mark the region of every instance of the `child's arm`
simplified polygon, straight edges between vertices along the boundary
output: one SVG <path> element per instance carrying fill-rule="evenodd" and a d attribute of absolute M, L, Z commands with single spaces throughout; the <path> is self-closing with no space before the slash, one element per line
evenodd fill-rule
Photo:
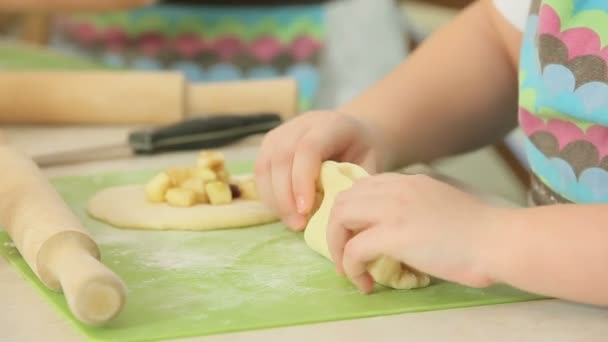
<path fill-rule="evenodd" d="M 559 205 L 509 211 L 497 221 L 497 225 L 488 236 L 487 244 L 488 256 L 484 268 L 493 280 L 507 283 L 532 292 L 579 302 L 608 306 L 608 205 Z"/>
<path fill-rule="evenodd" d="M 491 0 L 479 0 L 464 11 L 455 20 L 433 35 L 399 67 L 387 77 L 338 111 L 364 117 L 388 135 L 389 167 L 400 166 L 414 162 L 425 161 L 447 155 L 466 151 L 498 140 L 516 125 L 517 75 L 518 52 L 521 38 L 521 34 L 499 14 Z"/>
<path fill-rule="evenodd" d="M 594 305 L 608 306 L 608 204 L 594 205 L 560 205 L 530 208 L 501 208 L 490 206 L 471 195 L 427 176 L 409 176 L 398 174 L 385 174 L 359 180 L 352 188 L 338 195 L 331 213 L 328 229 L 328 247 L 340 273 L 345 274 L 361 291 L 370 292 L 374 285 L 367 271 L 368 264 L 381 256 L 389 256 L 419 270 L 439 278 L 474 287 L 484 287 L 497 283 L 505 283 L 529 292 Z"/>

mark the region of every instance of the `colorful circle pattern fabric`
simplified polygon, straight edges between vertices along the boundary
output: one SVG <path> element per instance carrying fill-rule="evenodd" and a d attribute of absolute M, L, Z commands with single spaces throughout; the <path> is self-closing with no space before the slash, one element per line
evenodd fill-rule
<path fill-rule="evenodd" d="M 521 52 L 519 121 L 527 137 L 526 150 L 531 169 L 538 180 L 552 193 L 556 194 L 565 201 L 579 203 L 608 203 L 608 0 L 536 0 L 532 6 Z"/>
<path fill-rule="evenodd" d="M 302 110 L 308 109 L 314 99 L 319 82 L 319 66 L 324 40 L 324 13 L 322 5 L 263 7 L 201 6 L 195 5 L 157 5 L 137 10 L 99 14 L 80 14 L 61 17 L 57 22 L 53 43 L 59 49 L 68 50 L 114 67 L 141 70 L 155 70 L 170 69 L 182 71 L 190 81 L 202 82 L 268 78 L 290 76 L 297 80 L 299 86 Z"/>

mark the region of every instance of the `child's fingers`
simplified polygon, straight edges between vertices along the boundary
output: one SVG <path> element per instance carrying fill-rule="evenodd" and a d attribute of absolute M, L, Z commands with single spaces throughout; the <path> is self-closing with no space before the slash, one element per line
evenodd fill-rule
<path fill-rule="evenodd" d="M 318 125 L 311 125 L 296 147 L 294 156 L 293 179 L 292 178 L 294 192 L 299 213 L 307 216 L 314 205 L 315 195 L 315 183 L 320 172 L 322 163 L 327 160 L 340 154 L 350 144 L 353 139 L 352 132 L 344 127 L 336 126 L 321 127 Z"/>
<path fill-rule="evenodd" d="M 368 264 L 380 258 L 384 253 L 383 249 L 389 244 L 390 235 L 390 231 L 379 228 L 374 229 L 368 229 L 361 232 L 348 241 L 344 248 L 344 252 L 342 262 L 342 266 L 346 275 L 359 290 L 364 293 L 369 293 L 373 291 L 374 281 L 367 269 Z"/>
<path fill-rule="evenodd" d="M 353 232 L 338 223 L 330 223 L 327 230 L 326 234 L 327 234 L 326 238 L 328 242 L 328 248 L 331 257 L 335 264 L 336 272 L 341 275 L 345 275 L 342 262 L 343 258 L 344 250 L 346 243 L 351 239 L 354 234 Z"/>
<path fill-rule="evenodd" d="M 294 230 L 299 230 L 303 229 L 306 222 L 303 216 L 298 214 L 297 213 L 292 187 L 292 172 L 293 154 L 289 151 L 284 151 L 272 161 L 272 169 L 271 171 L 272 185 L 277 207 L 281 216 L 290 228 Z"/>
<path fill-rule="evenodd" d="M 305 215 L 309 214 L 313 207 L 315 198 L 317 177 L 320 175 L 321 165 L 324 160 L 324 153 L 323 140 L 318 139 L 316 134 L 307 134 L 299 142 L 295 150 L 292 174 L 292 183 L 298 214 Z"/>
<path fill-rule="evenodd" d="M 271 161 L 269 156 L 273 152 L 269 151 L 266 151 L 264 147 L 262 147 L 262 151 L 258 157 L 255 164 L 255 179 L 257 191 L 262 201 L 267 207 L 276 212 L 278 212 L 275 203 L 271 179 Z"/>
<path fill-rule="evenodd" d="M 258 195 L 262 203 L 276 215 L 280 218 L 280 213 L 277 207 L 273 191 L 271 172 L 270 166 L 263 166 L 259 168 L 256 168 L 256 174 L 255 181 Z"/>
<path fill-rule="evenodd" d="M 330 214 L 327 231 L 327 237 L 328 249 L 332 258 L 336 265 L 337 273 L 344 274 L 342 267 L 342 262 L 345 246 L 354 235 L 368 228 L 377 221 L 376 216 L 378 208 L 374 209 L 369 207 L 369 203 L 365 199 L 365 195 L 358 195 L 355 189 L 339 194 L 336 198 Z"/>
<path fill-rule="evenodd" d="M 302 230 L 306 224 L 306 220 L 304 216 L 298 214 L 292 181 L 293 177 L 294 161 L 297 146 L 307 132 L 307 123 L 289 122 L 269 140 L 268 150 L 273 151 L 270 157 L 271 161 L 271 178 L 273 194 L 276 206 L 283 220 L 291 229 L 298 230 Z"/>
<path fill-rule="evenodd" d="M 302 228 L 305 218 L 299 218 L 299 223 L 297 214 L 293 220 L 289 218 L 297 213 L 292 187 L 292 177 L 293 159 L 295 147 L 300 139 L 306 132 L 306 122 L 299 122 L 295 120 L 286 123 L 268 133 L 264 139 L 260 151 L 256 164 L 256 180 L 262 200 L 280 215 L 284 222 L 292 228 Z"/>

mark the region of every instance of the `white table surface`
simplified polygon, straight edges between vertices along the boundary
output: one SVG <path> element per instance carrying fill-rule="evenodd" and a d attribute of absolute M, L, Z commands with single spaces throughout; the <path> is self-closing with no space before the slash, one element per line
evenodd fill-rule
<path fill-rule="evenodd" d="M 368 341 L 372 340 L 449 341 L 608 341 L 608 310 L 573 304 L 555 300 L 540 301 L 408 314 L 385 317 L 283 328 L 192 339 L 188 341 L 316 341 Z M 0 259 L 0 341 L 79 341 L 83 338 L 63 320 L 21 276 L 4 261 Z M 74 147 L 121 141 L 128 128 L 41 128 L 11 127 L 7 132 L 11 143 L 31 155 Z M 86 174 L 95 172 L 129 170 L 162 166 L 192 161 L 193 153 L 180 153 L 162 157 L 107 161 L 52 168 L 43 171 L 49 176 Z M 227 157 L 233 159 L 252 159 L 255 155 L 259 138 L 253 138 L 225 150 Z"/>

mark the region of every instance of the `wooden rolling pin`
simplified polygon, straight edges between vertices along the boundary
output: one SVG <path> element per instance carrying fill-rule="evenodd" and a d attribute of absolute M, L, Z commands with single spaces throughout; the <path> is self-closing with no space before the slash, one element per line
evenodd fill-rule
<path fill-rule="evenodd" d="M 27 124 L 165 124 L 180 121 L 188 117 L 207 114 L 245 114 L 259 112 L 272 112 L 288 118 L 296 113 L 298 100 L 297 83 L 291 79 L 282 79 L 239 81 L 208 83 L 189 83 L 180 72 L 110 72 L 50 71 L 14 72 L 0 71 L 0 123 Z"/>
<path fill-rule="evenodd" d="M 118 276 L 101 263 L 99 250 L 96 244 L 69 209 L 64 205 L 59 195 L 46 180 L 34 163 L 8 145 L 0 143 L 0 192 L 0 225 L 6 229 L 17 248 L 31 269 L 46 286 L 55 291 L 63 292 L 71 311 L 81 322 L 91 325 L 101 325 L 113 319 L 123 308 L 126 296 L 125 286 Z"/>

